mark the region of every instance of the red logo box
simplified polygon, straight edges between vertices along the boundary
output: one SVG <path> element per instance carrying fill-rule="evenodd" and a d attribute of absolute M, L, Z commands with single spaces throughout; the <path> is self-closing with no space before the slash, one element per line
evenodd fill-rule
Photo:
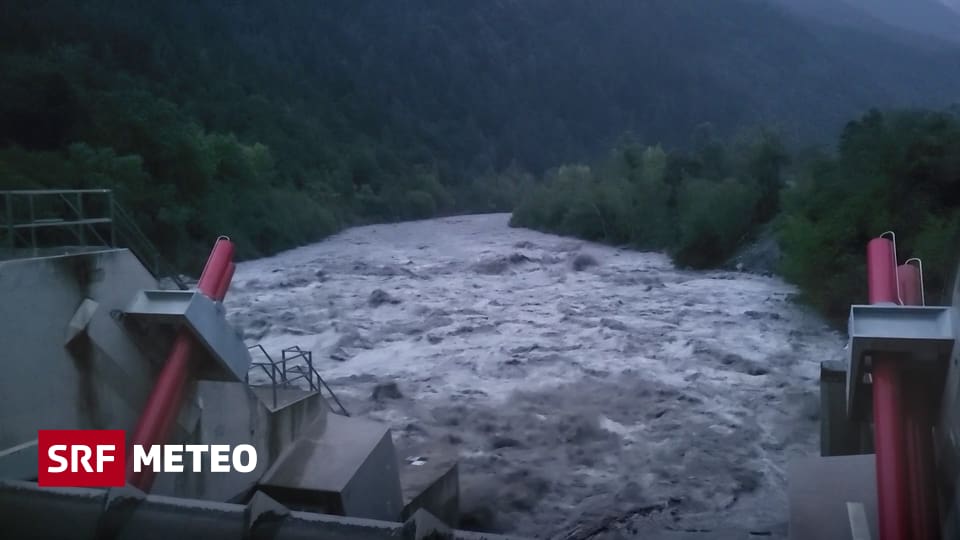
<path fill-rule="evenodd" d="M 124 430 L 38 430 L 38 486 L 43 487 L 119 487 L 125 485 L 125 454 L 126 446 Z"/>

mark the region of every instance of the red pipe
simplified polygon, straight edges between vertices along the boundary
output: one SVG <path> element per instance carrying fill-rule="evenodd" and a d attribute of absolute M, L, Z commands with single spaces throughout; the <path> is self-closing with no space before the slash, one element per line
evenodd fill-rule
<path fill-rule="evenodd" d="M 181 329 L 178 333 L 167 359 L 159 375 L 136 426 L 131 444 L 147 447 L 165 442 L 178 415 L 189 378 L 191 364 L 190 359 L 194 345 L 194 340 L 187 329 Z M 234 246 L 227 238 L 221 237 L 216 242 L 201 275 L 197 288 L 203 294 L 220 301 L 227 290 L 232 274 L 231 270 Z M 134 472 L 133 467 L 134 459 L 128 461 L 127 479 L 130 484 L 145 492 L 150 492 L 154 478 L 153 468 Z"/>
<path fill-rule="evenodd" d="M 216 294 L 211 298 L 221 301 L 225 298 L 228 289 L 236 268 L 235 264 L 231 262 L 228 267 L 217 289 Z"/>
<path fill-rule="evenodd" d="M 873 363 L 873 413 L 874 411 L 878 507 L 880 535 L 881 540 L 908 540 L 910 532 L 910 507 L 908 501 L 908 491 L 904 437 L 903 401 L 901 381 L 896 359 L 874 354 Z M 869 242 L 867 248 L 867 262 L 869 297 L 870 303 L 899 303 L 896 263 L 893 241 L 883 238 L 876 238 Z"/>
<path fill-rule="evenodd" d="M 896 273 L 895 247 L 892 241 L 886 238 L 875 238 L 868 243 L 867 250 L 868 291 L 870 304 L 889 303 L 899 304 L 897 289 L 898 284 Z"/>
<path fill-rule="evenodd" d="M 903 305 L 914 306 L 918 306 L 922 305 L 922 299 L 920 273 L 917 266 L 910 264 L 905 264 L 897 267 L 897 276 L 900 289 L 900 295 Z"/>
<path fill-rule="evenodd" d="M 206 264 L 201 274 L 197 287 L 200 292 L 215 300 L 222 300 L 217 295 L 221 281 L 224 277 L 233 258 L 235 249 L 233 244 L 227 237 L 220 237 L 217 240 L 209 256 Z"/>
<path fill-rule="evenodd" d="M 934 540 L 939 538 L 939 513 L 935 475 L 933 468 L 934 454 L 932 438 L 933 413 L 926 382 L 921 373 L 913 373 L 904 381 L 906 416 L 906 453 L 911 510 L 912 538 L 918 540 Z M 898 267 L 898 275 L 901 297 L 905 305 L 922 305 L 922 283 L 918 266 L 906 264 Z"/>

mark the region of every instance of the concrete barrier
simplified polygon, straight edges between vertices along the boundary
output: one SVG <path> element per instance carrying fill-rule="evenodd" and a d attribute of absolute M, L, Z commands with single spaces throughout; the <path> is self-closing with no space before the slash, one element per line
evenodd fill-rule
<path fill-rule="evenodd" d="M 232 504 L 148 495 L 131 488 L 104 490 L 81 488 L 39 488 L 33 483 L 17 481 L 0 481 L 0 519 L 5 537 L 38 539 L 114 540 L 228 540 L 269 538 L 273 540 L 303 540 L 321 538 L 325 540 L 420 540 L 424 538 L 448 538 L 452 540 L 507 540 L 505 536 L 450 530 L 421 510 L 405 523 L 342 517 L 289 510 L 260 492 L 246 505 Z"/>

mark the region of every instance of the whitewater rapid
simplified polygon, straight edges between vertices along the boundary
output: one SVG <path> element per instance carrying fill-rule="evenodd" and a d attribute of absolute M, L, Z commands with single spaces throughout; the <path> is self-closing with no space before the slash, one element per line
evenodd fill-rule
<path fill-rule="evenodd" d="M 439 438 L 459 449 L 462 501 L 466 525 L 540 538 L 649 537 L 671 531 L 751 532 L 783 537 L 787 533 L 786 465 L 791 458 L 818 452 L 818 364 L 842 358 L 843 337 L 791 299 L 795 290 L 777 278 L 723 271 L 701 272 L 677 270 L 663 254 L 637 252 L 508 227 L 509 215 L 497 214 L 353 228 L 319 243 L 239 265 L 226 307 L 232 322 L 242 329 L 249 344 L 262 343 L 271 353 L 293 344 L 312 349 L 318 369 L 352 413 L 390 423 L 398 447 Z"/>

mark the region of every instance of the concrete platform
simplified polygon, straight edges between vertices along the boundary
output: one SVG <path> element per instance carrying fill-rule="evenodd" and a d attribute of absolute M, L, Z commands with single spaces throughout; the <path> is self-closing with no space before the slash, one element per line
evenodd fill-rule
<path fill-rule="evenodd" d="M 317 394 L 319 392 L 295 388 L 276 388 L 276 404 L 274 404 L 273 397 L 274 388 L 270 385 L 263 386 L 251 386 L 249 387 L 267 409 L 273 411 L 277 411 Z"/>
<path fill-rule="evenodd" d="M 876 499 L 875 457 L 872 453 L 864 455 L 804 458 L 791 463 L 789 469 L 789 482 L 790 540 L 818 540 L 822 539 L 853 540 L 846 503 L 858 503 L 863 505 L 871 538 L 878 538 Z"/>

